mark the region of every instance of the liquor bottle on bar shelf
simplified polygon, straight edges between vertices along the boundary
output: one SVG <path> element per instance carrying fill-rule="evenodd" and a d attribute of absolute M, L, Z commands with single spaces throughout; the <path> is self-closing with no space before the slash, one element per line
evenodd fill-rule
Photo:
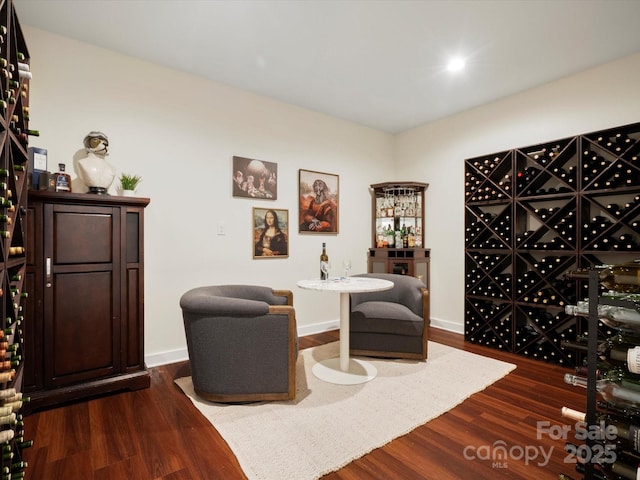
<path fill-rule="evenodd" d="M 372 201 L 372 245 L 369 249 L 367 272 L 372 273 L 392 273 L 405 274 L 421 278 L 427 287 L 429 287 L 429 273 L 430 249 L 424 248 L 425 233 L 424 216 L 425 193 L 429 184 L 414 182 L 386 182 L 371 185 Z M 477 183 L 482 172 L 492 172 L 492 164 L 485 163 L 476 165 L 477 170 L 465 173 L 465 184 L 476 188 L 474 198 L 496 198 L 505 194 L 497 185 L 489 185 L 481 189 Z M 483 224 L 478 224 L 475 229 L 467 228 L 467 236 L 474 236 L 474 230 L 484 228 Z"/>

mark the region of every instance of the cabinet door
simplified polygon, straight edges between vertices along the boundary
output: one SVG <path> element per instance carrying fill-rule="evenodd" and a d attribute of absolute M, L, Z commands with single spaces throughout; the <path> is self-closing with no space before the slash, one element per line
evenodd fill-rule
<path fill-rule="evenodd" d="M 120 212 L 119 208 L 80 205 L 46 204 L 44 215 L 44 259 L 45 263 L 44 296 L 44 333 L 45 383 L 49 388 L 118 374 L 120 370 L 120 263 Z"/>
<path fill-rule="evenodd" d="M 25 359 L 24 366 L 24 391 L 29 392 L 43 388 L 42 377 L 44 360 L 42 350 L 43 344 L 42 301 L 42 274 L 41 257 L 36 253 L 42 251 L 42 204 L 28 206 L 27 221 L 27 237 L 26 241 L 27 263 L 27 271 L 25 281 L 25 291 L 30 293 L 27 300 L 24 324 L 24 333 L 23 350 Z"/>
<path fill-rule="evenodd" d="M 382 259 L 371 258 L 369 260 L 369 267 L 368 269 L 369 273 L 388 273 L 387 261 L 386 257 Z"/>
<path fill-rule="evenodd" d="M 123 232 L 121 251 L 122 260 L 125 267 L 122 271 L 124 276 L 121 289 L 121 319 L 122 371 L 126 373 L 135 372 L 145 368 L 144 363 L 144 285 L 143 218 L 144 209 L 131 207 L 126 209 L 121 218 L 121 228 Z"/>
<path fill-rule="evenodd" d="M 393 260 L 389 260 L 388 272 L 394 274 L 414 276 L 413 267 L 413 260 L 401 259 L 397 259 Z"/>
<path fill-rule="evenodd" d="M 425 284 L 426 288 L 430 289 L 430 261 L 428 257 L 424 259 L 416 260 L 414 264 L 414 268 L 413 275 L 422 280 Z"/>

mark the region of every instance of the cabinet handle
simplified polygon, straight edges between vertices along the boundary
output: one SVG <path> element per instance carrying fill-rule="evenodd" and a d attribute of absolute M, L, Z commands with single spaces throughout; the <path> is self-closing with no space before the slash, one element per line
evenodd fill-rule
<path fill-rule="evenodd" d="M 46 264 L 45 268 L 46 282 L 46 287 L 49 288 L 52 286 L 51 277 L 51 258 L 47 256 L 46 260 L 45 264 Z"/>

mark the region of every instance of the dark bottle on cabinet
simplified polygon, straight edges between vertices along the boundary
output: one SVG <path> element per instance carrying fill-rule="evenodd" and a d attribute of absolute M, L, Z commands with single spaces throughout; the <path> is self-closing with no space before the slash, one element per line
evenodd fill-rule
<path fill-rule="evenodd" d="M 59 171 L 55 175 L 55 192 L 72 192 L 71 178 L 69 174 L 65 172 L 65 164 L 61 163 L 59 165 Z"/>

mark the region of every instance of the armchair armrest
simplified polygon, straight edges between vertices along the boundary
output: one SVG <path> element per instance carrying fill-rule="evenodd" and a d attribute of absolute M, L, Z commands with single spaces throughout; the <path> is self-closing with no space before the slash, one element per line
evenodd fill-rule
<path fill-rule="evenodd" d="M 430 325 L 430 291 L 426 288 L 422 288 L 422 312 L 423 312 L 422 316 L 424 320 L 426 326 Z"/>
<path fill-rule="evenodd" d="M 273 290 L 273 295 L 276 296 L 281 296 L 286 297 L 287 301 L 287 305 L 293 305 L 293 295 L 292 291 L 288 290 Z"/>

